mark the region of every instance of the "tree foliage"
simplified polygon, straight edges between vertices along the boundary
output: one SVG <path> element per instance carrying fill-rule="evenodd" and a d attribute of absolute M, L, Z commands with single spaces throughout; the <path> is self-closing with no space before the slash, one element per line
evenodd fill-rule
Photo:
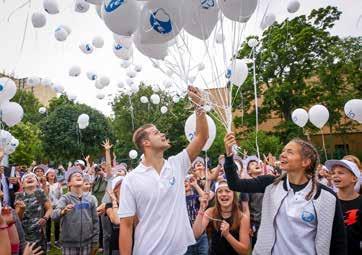
<path fill-rule="evenodd" d="M 351 98 L 360 98 L 362 93 L 361 84 L 362 85 L 360 60 L 361 52 L 361 38 L 347 38 L 343 39 L 336 36 L 332 36 L 329 31 L 342 14 L 337 7 L 329 7 L 313 10 L 309 16 L 302 15 L 280 23 L 276 23 L 264 32 L 255 51 L 258 96 L 263 99 L 259 109 L 259 115 L 260 123 L 275 116 L 282 119 L 275 129 L 285 143 L 292 137 L 303 135 L 303 131 L 291 122 L 291 112 L 297 108 L 303 108 L 307 110 L 314 104 L 320 103 L 326 106 L 330 112 L 329 124 L 341 128 L 351 126 L 351 122 L 344 124 L 343 119 L 345 119 L 343 111 L 344 104 Z M 241 95 L 234 94 L 239 109 L 244 109 L 244 117 L 235 118 L 235 127 L 254 128 L 255 124 L 254 92 L 252 75 L 249 75 L 241 90 Z M 239 58 L 248 57 L 251 51 L 250 47 L 245 43 L 239 51 Z M 307 127 L 313 131 L 318 131 L 309 125 Z M 248 73 L 252 73 L 251 67 Z"/>
<path fill-rule="evenodd" d="M 113 137 L 112 131 L 108 121 L 104 115 L 88 106 L 83 104 L 77 104 L 69 102 L 64 102 L 64 98 L 59 98 L 63 103 L 59 104 L 56 100 L 53 101 L 53 105 L 58 105 L 48 113 L 48 115 L 41 124 L 43 146 L 48 159 L 58 162 L 63 162 L 82 158 L 86 155 L 91 155 L 94 159 L 101 155 L 101 143 L 106 138 L 112 139 Z M 77 123 L 78 116 L 83 113 L 88 114 L 90 118 L 89 125 L 86 129 L 80 130 Z"/>
<path fill-rule="evenodd" d="M 29 122 L 22 122 L 17 125 L 9 129 L 10 133 L 19 140 L 19 145 L 14 153 L 10 155 L 9 159 L 10 163 L 15 163 L 21 165 L 30 165 L 34 160 L 36 161 L 41 160 L 44 155 L 43 150 L 42 142 L 40 138 L 41 132 L 37 125 L 35 125 Z"/>
<path fill-rule="evenodd" d="M 36 125 L 42 119 L 42 115 L 38 112 L 40 107 L 42 106 L 38 99 L 34 96 L 33 92 L 29 91 L 23 90 L 18 89 L 15 96 L 14 97 L 11 101 L 16 102 L 21 105 L 24 111 L 24 115 L 22 121 L 23 122 L 29 122 Z"/>

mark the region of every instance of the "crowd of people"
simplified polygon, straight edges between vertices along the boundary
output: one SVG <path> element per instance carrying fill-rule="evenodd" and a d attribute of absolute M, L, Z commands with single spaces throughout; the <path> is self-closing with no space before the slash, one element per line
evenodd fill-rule
<path fill-rule="evenodd" d="M 358 157 L 349 155 L 340 160 L 329 160 L 321 164 L 317 150 L 311 143 L 300 139 L 293 139 L 284 147 L 278 160 L 270 154 L 261 159 L 246 153 L 240 158 L 233 149 L 236 142 L 233 132 L 225 136 L 225 151 L 221 152 L 215 167 L 208 158 L 200 157 L 201 151 L 208 138 L 208 127 L 200 93 L 197 89 L 189 87 L 189 96 L 195 106 L 196 118 L 196 134 L 190 144 L 177 155 L 164 159 L 164 153 L 170 146 L 169 139 L 152 124 L 144 125 L 135 131 L 133 140 L 138 149 L 143 153 L 138 166 L 130 171 L 125 163 L 118 163 L 111 156 L 112 143 L 107 140 L 102 144 L 105 151 L 105 161 L 98 165 L 93 163 L 89 157 L 76 161 L 65 169 L 60 166 L 55 168 L 42 164 L 30 168 L 0 166 L 0 255 L 17 254 L 34 255 L 49 253 L 51 245 L 66 255 L 116 254 L 127 255 L 165 255 L 172 254 L 179 255 L 288 254 L 362 254 L 362 227 L 361 166 Z M 4 155 L 0 149 L 0 159 Z"/>

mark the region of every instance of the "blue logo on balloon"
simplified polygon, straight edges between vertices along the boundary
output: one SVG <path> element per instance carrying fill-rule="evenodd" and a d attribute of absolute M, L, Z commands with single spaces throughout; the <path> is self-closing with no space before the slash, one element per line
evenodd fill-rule
<path fill-rule="evenodd" d="M 213 0 L 201 0 L 200 5 L 201 3 L 201 7 L 204 9 L 208 9 L 211 8 L 215 6 L 215 1 Z"/>
<path fill-rule="evenodd" d="M 0 84 L 0 91 L 1 93 L 4 89 L 4 85 Z"/>
<path fill-rule="evenodd" d="M 163 34 L 167 34 L 171 32 L 172 31 L 172 27 L 171 20 L 169 15 L 164 9 L 160 8 L 153 12 L 152 15 L 150 17 L 150 23 L 153 29 L 157 31 L 158 33 Z"/>
<path fill-rule="evenodd" d="M 115 10 L 124 3 L 124 0 L 111 0 L 108 4 L 108 6 L 105 2 L 104 8 L 105 6 L 105 11 L 110 12 L 114 11 Z"/>
<path fill-rule="evenodd" d="M 302 220 L 309 223 L 313 221 L 314 221 L 315 217 L 316 216 L 312 213 L 305 211 L 303 211 L 301 215 Z"/>
<path fill-rule="evenodd" d="M 91 48 L 89 44 L 86 44 L 86 51 L 91 51 Z"/>
<path fill-rule="evenodd" d="M 353 119 L 356 115 L 352 110 L 350 110 L 347 115 L 348 117 Z M 0 91 L 1 91 L 1 90 L 0 89 Z"/>
<path fill-rule="evenodd" d="M 123 48 L 124 47 L 120 44 L 116 44 L 115 47 L 116 50 L 119 50 Z"/>
<path fill-rule="evenodd" d="M 231 79 L 230 78 L 232 74 L 232 70 L 229 68 L 228 68 L 225 74 L 225 76 L 227 79 Z"/>
<path fill-rule="evenodd" d="M 96 80 L 97 79 L 97 75 L 92 75 L 91 79 L 92 77 L 92 80 Z"/>

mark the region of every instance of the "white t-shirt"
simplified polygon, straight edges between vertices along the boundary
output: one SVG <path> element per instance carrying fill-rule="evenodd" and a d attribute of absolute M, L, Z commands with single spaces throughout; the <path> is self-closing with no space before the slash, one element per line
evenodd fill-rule
<path fill-rule="evenodd" d="M 120 218 L 123 218 L 137 215 L 139 222 L 135 230 L 135 235 L 133 255 L 157 255 L 164 254 L 181 255 L 185 253 L 188 246 L 195 243 L 195 239 L 189 221 L 186 206 L 184 183 L 184 179 L 191 164 L 189 156 L 185 149 L 182 152 L 166 160 L 159 175 L 153 167 L 147 167 L 140 163 L 139 166 L 126 176 L 122 183 L 119 210 L 118 214 Z"/>

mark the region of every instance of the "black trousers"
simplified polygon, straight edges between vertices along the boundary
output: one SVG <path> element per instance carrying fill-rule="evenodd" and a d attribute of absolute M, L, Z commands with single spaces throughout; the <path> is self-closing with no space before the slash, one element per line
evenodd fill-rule
<path fill-rule="evenodd" d="M 54 222 L 54 233 L 55 241 L 59 241 L 60 229 L 60 221 L 53 221 L 50 219 L 48 219 L 46 227 L 46 236 L 47 242 L 51 242 L 51 223 Z"/>

